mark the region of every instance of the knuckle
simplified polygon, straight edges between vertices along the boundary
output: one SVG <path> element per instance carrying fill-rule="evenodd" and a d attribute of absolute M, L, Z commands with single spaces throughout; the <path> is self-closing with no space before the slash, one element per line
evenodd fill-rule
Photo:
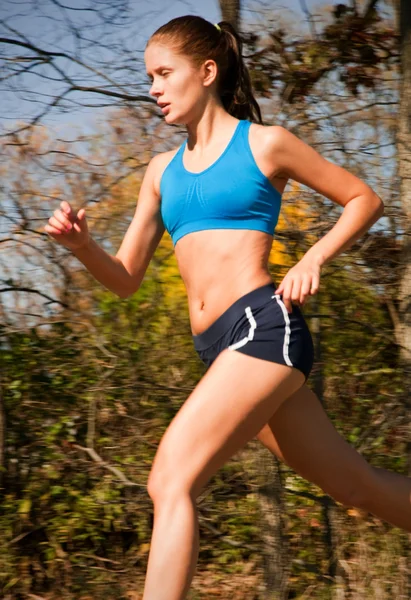
<path fill-rule="evenodd" d="M 61 222 L 57 219 L 54 219 L 52 224 L 56 229 L 61 230 L 62 230 L 62 226 Z"/>

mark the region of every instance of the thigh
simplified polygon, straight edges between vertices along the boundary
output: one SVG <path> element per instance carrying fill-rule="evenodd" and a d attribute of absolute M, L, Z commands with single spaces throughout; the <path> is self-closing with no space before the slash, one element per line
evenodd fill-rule
<path fill-rule="evenodd" d="M 259 433 L 257 437 L 265 446 L 301 476 L 319 486 L 329 494 L 335 497 L 347 497 L 355 496 L 357 490 L 362 493 L 362 489 L 373 477 L 372 468 L 360 454 L 339 434 L 328 417 L 316 395 L 307 385 L 303 385 L 287 399 Z"/>
<path fill-rule="evenodd" d="M 221 352 L 173 419 L 160 442 L 153 464 L 148 485 L 148 491 L 153 500 L 163 494 L 170 494 L 172 488 L 179 492 L 188 491 L 195 498 L 214 473 L 236 452 L 253 439 L 282 403 L 304 383 L 304 375 L 298 369 L 285 365 L 281 365 L 226 349 Z"/>

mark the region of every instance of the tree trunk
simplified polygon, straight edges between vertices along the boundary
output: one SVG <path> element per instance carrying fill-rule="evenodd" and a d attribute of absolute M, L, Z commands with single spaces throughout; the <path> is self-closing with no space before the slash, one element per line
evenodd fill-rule
<path fill-rule="evenodd" d="M 3 400 L 1 374 L 0 376 L 0 488 L 4 487 L 3 486 L 3 481 L 5 465 L 5 442 L 6 420 Z"/>
<path fill-rule="evenodd" d="M 288 547 L 285 530 L 284 515 L 285 511 L 283 486 L 281 478 L 280 461 L 264 448 L 258 454 L 258 471 L 260 478 L 259 492 L 260 504 L 260 524 L 262 535 L 263 546 L 262 550 L 263 568 L 261 599 L 266 600 L 287 600 L 288 596 L 289 566 Z"/>
<path fill-rule="evenodd" d="M 407 419 L 411 412 L 411 400 L 410 396 L 411 384 L 411 162 L 410 158 L 411 154 L 411 5 L 409 0 L 401 0 L 397 6 L 398 27 L 400 32 L 400 48 L 401 64 L 399 109 L 397 143 L 400 184 L 400 195 L 405 216 L 404 223 L 404 234 L 402 250 L 402 278 L 399 291 L 399 322 L 397 334 L 397 339 L 400 344 L 400 361 L 404 376 L 404 408 Z M 411 476 L 411 424 L 409 423 L 407 450 L 408 466 L 408 475 Z M 411 533 L 408 537 L 408 564 L 411 564 Z M 408 597 L 411 597 L 411 570 L 409 570 L 408 589 Z"/>
<path fill-rule="evenodd" d="M 220 7 L 222 16 L 222 20 L 227 21 L 238 31 L 240 27 L 240 0 L 220 0 Z"/>

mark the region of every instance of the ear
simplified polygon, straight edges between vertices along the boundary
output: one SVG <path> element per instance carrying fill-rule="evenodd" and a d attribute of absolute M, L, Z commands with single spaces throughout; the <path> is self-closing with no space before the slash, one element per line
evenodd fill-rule
<path fill-rule="evenodd" d="M 202 70 L 203 74 L 203 84 L 207 87 L 211 85 L 217 78 L 218 72 L 218 68 L 216 62 L 211 59 L 207 59 L 203 64 Z"/>

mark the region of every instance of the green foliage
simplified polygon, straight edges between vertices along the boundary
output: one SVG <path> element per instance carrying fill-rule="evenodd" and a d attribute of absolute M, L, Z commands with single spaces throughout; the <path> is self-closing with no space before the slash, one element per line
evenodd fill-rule
<path fill-rule="evenodd" d="M 16 595 L 37 585 L 44 590 L 60 586 L 67 598 L 85 588 L 85 572 L 90 581 L 104 581 L 107 588 L 121 590 L 121 565 L 132 563 L 135 571 L 144 574 L 150 540 L 153 508 L 145 487 L 160 438 L 204 370 L 190 343 L 188 317 L 182 302 L 162 300 L 162 289 L 150 274 L 137 294 L 126 300 L 115 300 L 112 294 L 96 289 L 93 326 L 100 332 L 97 345 L 89 328 L 75 329 L 67 322 L 54 324 L 47 332 L 33 331 L 11 334 L 0 350 L 4 370 L 3 393 L 7 425 L 7 456 L 0 509 L 0 572 L 4 595 L 10 589 Z M 341 259 L 341 267 L 324 279 L 321 294 L 322 334 L 325 380 L 331 382 L 325 391 L 325 401 L 331 418 L 349 442 L 376 464 L 402 473 L 406 468 L 404 439 L 395 432 L 386 412 L 387 397 L 403 386 L 398 372 L 396 347 L 391 341 L 389 315 L 375 290 L 360 285 Z M 258 560 L 262 547 L 258 496 L 255 492 L 258 469 L 252 460 L 246 473 L 242 457 L 233 457 L 213 478 L 200 501 L 201 513 L 213 529 L 201 526 L 200 572 L 211 564 L 215 575 L 240 576 L 244 564 Z M 324 575 L 328 570 L 324 544 L 325 527 L 321 504 L 307 498 L 303 493 L 319 494 L 315 487 L 292 473 L 287 476 L 285 527 L 291 560 L 290 582 L 297 596 L 315 584 L 321 598 Z M 343 512 L 346 560 L 350 560 L 357 537 L 352 517 Z M 91 442 L 100 459 L 119 469 L 136 487 L 125 486 L 104 464 L 94 461 L 84 449 Z M 402 554 L 406 538 L 385 532 L 385 540 L 392 540 L 391 561 Z M 381 533 L 376 521 L 366 531 L 371 546 Z M 303 310 L 310 325 L 310 304 Z M 104 565 L 104 569 L 90 572 L 90 566 Z M 172 353 L 163 340 L 172 339 Z M 27 579 L 27 564 L 35 574 Z"/>

